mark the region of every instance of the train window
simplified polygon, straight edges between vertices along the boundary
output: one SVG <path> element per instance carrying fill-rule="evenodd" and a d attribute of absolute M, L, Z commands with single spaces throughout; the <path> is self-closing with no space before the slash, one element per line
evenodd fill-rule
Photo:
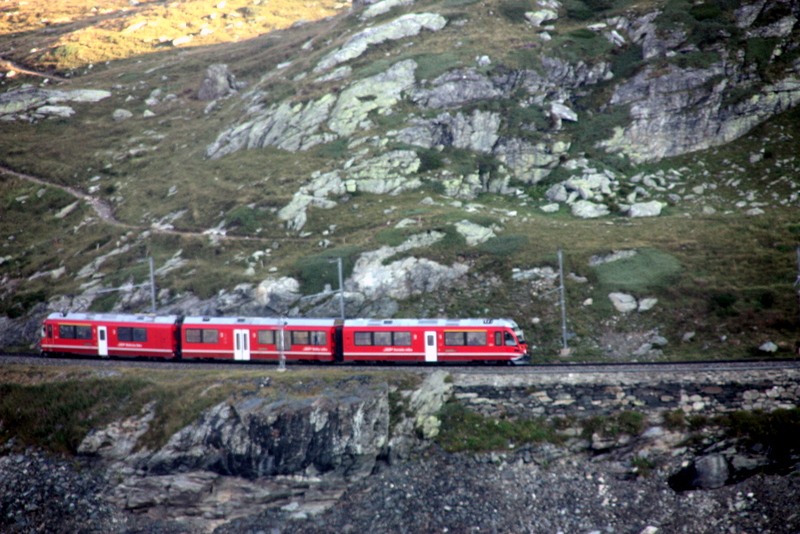
<path fill-rule="evenodd" d="M 217 329 L 186 329 L 185 334 L 187 344 L 188 343 L 218 343 L 219 339 L 219 333 Z"/>
<path fill-rule="evenodd" d="M 372 332 L 354 332 L 354 344 L 357 346 L 372 346 Z"/>
<path fill-rule="evenodd" d="M 59 325 L 59 337 L 63 339 L 75 339 L 75 325 Z"/>
<path fill-rule="evenodd" d="M 219 339 L 218 330 L 216 329 L 202 329 L 202 343 L 218 343 Z"/>
<path fill-rule="evenodd" d="M 445 345 L 450 346 L 462 346 L 465 344 L 464 337 L 464 332 L 445 332 Z"/>
<path fill-rule="evenodd" d="M 485 346 L 487 343 L 487 335 L 485 331 L 475 331 L 471 332 L 466 332 L 466 346 Z"/>
<path fill-rule="evenodd" d="M 258 343 L 264 345 L 270 345 L 275 344 L 275 331 L 271 330 L 258 330 Z"/>
<path fill-rule="evenodd" d="M 411 332 L 393 332 L 393 346 L 411 346 L 412 344 Z"/>
<path fill-rule="evenodd" d="M 378 332 L 374 332 L 373 335 L 374 345 L 387 346 L 392 345 L 392 332 L 384 332 L 380 331 Z"/>
<path fill-rule="evenodd" d="M 79 339 L 88 340 L 92 339 L 92 328 L 88 325 L 59 325 L 59 337 L 63 339 Z"/>
<path fill-rule="evenodd" d="M 494 342 L 495 346 L 501 346 L 503 343 L 503 333 L 498 331 L 494 333 Z"/>
<path fill-rule="evenodd" d="M 185 334 L 185 341 L 188 343 L 201 343 L 201 329 L 186 329 Z"/>
<path fill-rule="evenodd" d="M 47 327 L 47 337 L 52 338 L 53 336 L 53 329 L 52 325 L 48 324 Z"/>
<path fill-rule="evenodd" d="M 76 339 L 87 340 L 92 340 L 92 327 L 88 325 L 76 325 Z"/>
<path fill-rule="evenodd" d="M 327 336 L 325 331 L 310 331 L 310 344 L 317 346 L 325 346 L 327 343 Z"/>
<path fill-rule="evenodd" d="M 134 327 L 119 327 L 118 329 L 117 336 L 119 341 L 147 342 L 147 332 L 146 328 Z"/>
<path fill-rule="evenodd" d="M 299 345 L 309 345 L 309 331 L 292 331 L 292 343 Z"/>

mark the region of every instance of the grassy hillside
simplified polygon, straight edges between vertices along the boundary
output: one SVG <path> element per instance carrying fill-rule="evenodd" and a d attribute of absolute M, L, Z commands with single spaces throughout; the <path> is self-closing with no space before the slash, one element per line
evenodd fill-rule
<path fill-rule="evenodd" d="M 240 81 L 268 89 L 264 106 L 288 100 L 300 104 L 340 90 L 335 83 L 315 84 L 302 76 L 322 57 L 357 30 L 394 19 L 404 8 L 397 8 L 366 23 L 339 2 L 248 1 L 104 2 L 87 9 L 85 2 L 6 2 L 0 24 L 0 43 L 18 74 L 0 81 L 3 92 L 23 87 L 107 89 L 113 96 L 96 103 L 73 103 L 74 117 L 1 123 L 0 165 L 54 185 L 48 187 L 10 173 L 0 172 L 0 313 L 15 319 L 50 297 L 81 294 L 94 279 L 106 287 L 146 281 L 148 255 L 160 266 L 179 253 L 188 263 L 158 279 L 163 299 L 189 292 L 206 299 L 242 283 L 256 284 L 270 275 L 300 278 L 305 294 L 320 289 L 313 258 L 333 252 L 354 259 L 358 253 L 398 244 L 415 231 L 442 230 L 448 237 L 432 246 L 403 253 L 449 265 L 458 260 L 471 266 L 469 278 L 455 288 L 402 300 L 397 316 L 505 316 L 517 319 L 536 348 L 534 360 L 551 361 L 560 345 L 560 314 L 554 294 L 546 295 L 512 279 L 512 270 L 556 265 L 556 249 L 564 249 L 567 271 L 587 281 L 567 280 L 567 302 L 573 357 L 579 360 L 615 357 L 608 349 L 630 333 L 657 331 L 671 341 L 663 349 L 665 358 L 762 357 L 756 347 L 769 340 L 779 345 L 778 357 L 794 354 L 798 315 L 795 248 L 800 242 L 797 201 L 800 110 L 795 108 L 773 118 L 728 145 L 641 165 L 599 151 L 593 143 L 606 137 L 621 118 L 605 108 L 612 86 L 600 83 L 581 96 L 578 121 L 551 135 L 572 140 L 569 157 L 586 156 L 595 167 L 612 169 L 625 177 L 679 170 L 684 197 L 698 187 L 706 193 L 665 207 L 660 217 L 635 219 L 614 214 L 600 219 L 577 219 L 564 208 L 553 214 L 541 211 L 547 187 L 568 176 L 561 168 L 536 186 L 511 180 L 519 195 L 482 194 L 473 202 L 445 198 L 431 173 L 449 169 L 457 175 L 498 168 L 495 158 L 454 148 L 423 153 L 422 187 L 393 197 L 357 192 L 330 210 L 310 209 L 303 232 L 289 231 L 276 214 L 314 173 L 337 169 L 360 148 L 343 139 L 294 153 L 272 148 L 244 150 L 210 161 L 203 152 L 222 130 L 247 113 L 239 96 L 219 101 L 212 110 L 195 96 L 207 66 L 225 62 Z M 418 61 L 417 79 L 430 79 L 485 54 L 493 59 L 483 70 L 493 74 L 520 68 L 538 69 L 543 52 L 575 60 L 608 55 L 617 72 L 635 73 L 642 66 L 634 46 L 610 52 L 607 40 L 586 33 L 586 25 L 618 13 L 650 10 L 650 3 L 565 2 L 566 15 L 553 22 L 552 41 L 535 40 L 523 14 L 536 6 L 526 1 L 419 0 L 409 11 L 441 12 L 450 22 L 445 30 L 374 47 L 351 63 L 356 77 L 372 76 L 405 57 Z M 466 109 L 507 109 L 503 128 L 534 142 L 542 135 L 523 126 L 548 122 L 538 110 L 499 100 Z M 498 239 L 469 248 L 451 224 L 465 219 L 503 229 Z M 649 313 L 618 314 L 606 296 L 613 290 L 658 299 L 658 307 Z M 93 195 L 110 205 L 119 224 L 104 223 L 84 201 L 66 214 L 75 197 L 54 186 L 68 186 Z M 645 251 L 635 259 L 590 268 L 590 257 L 628 249 Z M 400 126 L 406 115 L 375 116 L 370 135 L 380 138 Z M 748 215 L 734 206 L 741 200 L 763 203 L 763 215 Z M 692 18 L 693 32 L 705 29 L 717 12 Z M 113 294 L 94 301 L 95 310 L 110 309 L 117 297 Z M 667 12 L 677 20 L 689 7 L 670 1 Z M 80 278 L 82 268 L 103 257 L 98 272 Z M 134 113 L 129 120 L 117 121 L 111 116 L 121 107 Z M 218 239 L 203 233 L 222 224 L 227 235 Z M 413 229 L 393 228 L 404 217 L 418 221 Z M 752 42 L 747 52 L 756 65 L 762 55 Z M 175 45 L 172 40 L 191 34 L 192 40 Z M 318 247 L 322 239 L 330 241 L 330 250 Z M 419 204 L 430 196 L 435 204 Z"/>

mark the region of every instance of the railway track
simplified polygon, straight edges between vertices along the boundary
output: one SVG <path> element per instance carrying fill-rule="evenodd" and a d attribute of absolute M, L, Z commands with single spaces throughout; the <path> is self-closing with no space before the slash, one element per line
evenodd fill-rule
<path fill-rule="evenodd" d="M 800 368 L 800 359 L 776 359 L 772 360 L 740 360 L 718 361 L 596 363 L 557 363 L 502 366 L 494 365 L 418 364 L 398 363 L 390 365 L 349 363 L 337 364 L 319 364 L 313 365 L 291 361 L 286 364 L 287 371 L 313 369 L 318 371 L 351 369 L 355 372 L 407 370 L 417 372 L 432 372 L 438 370 L 448 370 L 463 373 L 508 375 L 515 374 L 637 373 L 649 373 L 724 372 L 794 369 Z M 278 368 L 278 362 L 253 361 L 248 362 L 193 360 L 157 360 L 86 357 L 47 357 L 32 353 L 10 353 L 0 352 L 0 365 L 37 365 L 53 367 L 65 367 L 76 366 L 106 368 L 146 368 L 170 370 L 255 370 L 272 371 Z"/>

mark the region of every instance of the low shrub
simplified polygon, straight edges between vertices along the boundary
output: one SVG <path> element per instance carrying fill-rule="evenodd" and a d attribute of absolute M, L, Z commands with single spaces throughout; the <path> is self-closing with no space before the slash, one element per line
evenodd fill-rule
<path fill-rule="evenodd" d="M 507 450 L 526 443 L 549 441 L 559 441 L 551 425 L 542 420 L 523 419 L 514 421 L 489 419 L 469 410 L 459 402 L 450 402 L 445 405 L 438 415 L 442 423 L 436 441 L 442 448 L 449 452 Z"/>
<path fill-rule="evenodd" d="M 522 249 L 527 244 L 528 240 L 527 235 L 509 234 L 494 237 L 479 245 L 478 249 L 483 252 L 490 254 L 505 256 L 510 255 Z"/>
<path fill-rule="evenodd" d="M 504 17 L 511 22 L 517 23 L 526 22 L 525 13 L 527 12 L 534 11 L 535 8 L 531 0 L 507 0 L 501 4 L 499 10 Z"/>
<path fill-rule="evenodd" d="M 593 434 L 597 433 L 604 437 L 613 438 L 622 434 L 626 434 L 634 436 L 641 434 L 644 428 L 644 414 L 632 411 L 623 411 L 607 416 L 596 416 L 590 417 L 582 421 L 583 430 L 582 434 L 584 438 L 590 439 Z"/>

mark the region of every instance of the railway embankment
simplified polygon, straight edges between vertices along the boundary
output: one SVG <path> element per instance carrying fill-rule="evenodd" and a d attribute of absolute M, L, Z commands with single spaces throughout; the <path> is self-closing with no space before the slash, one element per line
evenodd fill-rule
<path fill-rule="evenodd" d="M 800 426 L 800 370 L 530 373 L 526 372 L 463 372 L 452 368 L 429 373 L 403 369 L 389 380 L 378 373 L 363 372 L 341 375 L 321 389 L 324 376 L 259 374 L 246 380 L 248 389 L 219 402 L 157 446 L 141 438 L 158 423 L 156 403 L 145 404 L 139 413 L 94 428 L 79 442 L 74 459 L 67 462 L 31 449 L 21 451 L 10 442 L 0 460 L 0 527 L 10 532 L 35 532 L 58 525 L 59 513 L 73 513 L 62 527 L 92 531 L 156 533 L 169 532 L 440 532 L 604 532 L 663 534 L 675 532 L 795 532 L 798 525 L 792 511 L 800 492 L 798 437 Z M 287 382 L 300 394 L 286 395 Z"/>
<path fill-rule="evenodd" d="M 687 416 L 710 417 L 739 410 L 759 410 L 769 412 L 778 409 L 792 409 L 800 406 L 800 369 L 780 369 L 776 370 L 764 370 L 656 372 L 620 372 L 533 374 L 453 374 L 454 396 L 474 410 L 488 417 L 556 417 L 580 419 L 595 416 L 601 416 L 624 410 L 636 411 L 646 415 L 650 422 L 657 424 L 665 412 L 679 410 Z"/>

